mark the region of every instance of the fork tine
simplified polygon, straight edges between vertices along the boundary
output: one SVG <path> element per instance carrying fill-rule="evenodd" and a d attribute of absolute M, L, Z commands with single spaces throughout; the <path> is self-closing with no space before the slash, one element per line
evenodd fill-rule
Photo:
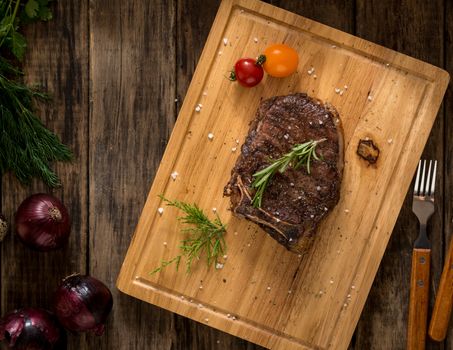
<path fill-rule="evenodd" d="M 437 169 L 437 160 L 435 160 L 434 163 L 433 176 L 431 184 L 431 196 L 434 196 L 435 190 L 436 175 Z"/>
<path fill-rule="evenodd" d="M 417 172 L 414 187 L 414 195 L 418 195 L 419 193 L 419 184 L 420 176 L 421 160 L 420 160 L 417 168 Z"/>
<path fill-rule="evenodd" d="M 427 172 L 427 176 L 425 188 L 425 192 L 424 194 L 425 196 L 429 196 L 430 194 L 431 182 L 431 174 L 432 164 L 432 160 L 430 160 Z"/>
<path fill-rule="evenodd" d="M 425 192 L 425 180 L 426 164 L 426 160 L 424 160 L 422 161 L 423 167 L 421 171 L 421 179 L 420 184 L 419 195 L 423 196 Z"/>

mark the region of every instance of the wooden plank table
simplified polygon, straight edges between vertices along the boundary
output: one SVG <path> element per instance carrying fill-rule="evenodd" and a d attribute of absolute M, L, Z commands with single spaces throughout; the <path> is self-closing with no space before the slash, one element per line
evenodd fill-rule
<path fill-rule="evenodd" d="M 53 290 L 60 279 L 73 272 L 89 273 L 107 283 L 114 294 L 114 309 L 104 336 L 98 338 L 92 335 L 69 336 L 70 349 L 256 349 L 260 347 L 121 294 L 114 287 L 118 273 L 153 178 L 219 4 L 218 0 L 129 1 L 113 0 L 66 0 L 54 2 L 54 20 L 30 26 L 26 32 L 30 47 L 24 66 L 29 82 L 40 82 L 54 95 L 54 103 L 43 108 L 42 117 L 46 125 L 57 133 L 74 151 L 77 160 L 72 164 L 58 164 L 56 168 L 65 186 L 53 192 L 70 207 L 74 227 L 69 246 L 62 251 L 42 254 L 29 251 L 12 235 L 1 244 L 1 313 L 20 306 L 50 307 Z M 390 0 L 281 0 L 270 3 L 442 67 L 453 73 L 453 2 L 446 0 L 408 0 L 400 3 Z M 402 210 L 351 345 L 350 349 L 404 349 L 405 341 L 412 243 L 417 235 L 416 220 L 411 211 L 411 198 L 409 194 Z M 431 307 L 440 276 L 446 245 L 453 233 L 453 132 L 453 94 L 450 87 L 424 153 L 425 157 L 439 159 L 438 193 L 444 195 L 436 203 L 436 213 L 431 221 L 430 234 L 433 245 Z M 11 219 L 17 206 L 28 194 L 49 190 L 36 180 L 30 187 L 23 187 L 10 174 L 4 174 L 1 188 L 1 211 Z M 453 326 L 450 326 L 449 336 L 443 344 L 429 342 L 427 349 L 453 349 Z"/>

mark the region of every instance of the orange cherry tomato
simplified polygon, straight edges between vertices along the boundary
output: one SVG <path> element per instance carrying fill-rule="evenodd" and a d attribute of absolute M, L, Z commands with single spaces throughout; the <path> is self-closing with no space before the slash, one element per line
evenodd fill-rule
<path fill-rule="evenodd" d="M 298 54 L 295 50 L 287 45 L 283 44 L 275 44 L 266 48 L 264 52 L 266 59 L 263 65 L 264 70 L 271 76 L 276 77 L 286 77 L 294 73 L 298 67 L 298 63 L 299 59 Z"/>

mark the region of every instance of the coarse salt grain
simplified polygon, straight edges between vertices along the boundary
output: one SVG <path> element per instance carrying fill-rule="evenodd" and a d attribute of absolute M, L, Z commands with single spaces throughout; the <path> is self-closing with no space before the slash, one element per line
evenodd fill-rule
<path fill-rule="evenodd" d="M 246 245 L 249 247 L 252 245 L 249 243 Z"/>
<path fill-rule="evenodd" d="M 165 210 L 161 207 L 158 208 L 158 212 L 161 216 L 162 215 L 164 211 Z"/>
<path fill-rule="evenodd" d="M 311 213 L 310 218 L 314 218 L 314 215 L 312 214 Z"/>
<path fill-rule="evenodd" d="M 312 123 L 313 122 L 309 121 L 309 125 L 312 125 Z"/>
<path fill-rule="evenodd" d="M 322 125 L 323 123 L 323 121 L 321 120 L 319 120 L 319 124 Z"/>
<path fill-rule="evenodd" d="M 373 98 L 372 95 L 368 95 L 367 99 L 369 100 L 367 101 L 372 101 Z"/>
<path fill-rule="evenodd" d="M 384 65 L 388 68 L 390 65 L 391 64 L 387 63 Z"/>
<path fill-rule="evenodd" d="M 205 322 L 209 322 L 209 318 L 205 318 Z"/>
<path fill-rule="evenodd" d="M 328 211 L 328 208 L 326 207 L 324 207 L 324 211 Z"/>
<path fill-rule="evenodd" d="M 221 50 L 220 52 L 219 50 L 218 55 L 221 56 L 223 52 Z"/>
<path fill-rule="evenodd" d="M 347 298 L 351 298 L 351 294 L 349 294 L 348 293 Z"/>
<path fill-rule="evenodd" d="M 276 218 L 276 222 L 279 223 L 281 220 L 280 219 Z"/>
<path fill-rule="evenodd" d="M 229 257 L 227 255 L 223 255 L 223 259 L 227 260 L 226 259 Z"/>
<path fill-rule="evenodd" d="M 318 185 L 316 188 L 317 191 L 320 191 L 321 189 L 320 185 L 319 187 Z"/>
<path fill-rule="evenodd" d="M 234 235 L 237 236 L 238 234 L 238 232 L 234 232 Z"/>
<path fill-rule="evenodd" d="M 333 284 L 334 282 L 332 278 L 329 282 L 331 283 L 329 284 Z"/>
<path fill-rule="evenodd" d="M 269 287 L 268 285 L 267 290 L 270 291 L 271 289 L 270 285 Z"/>
<path fill-rule="evenodd" d="M 356 288 L 354 284 L 353 286 L 352 284 L 351 289 L 355 289 Z"/>
<path fill-rule="evenodd" d="M 288 294 L 291 294 L 293 292 L 290 290 L 288 290 Z"/>
<path fill-rule="evenodd" d="M 238 147 L 235 147 L 231 148 L 232 153 L 233 152 L 236 152 L 237 148 Z"/>
<path fill-rule="evenodd" d="M 173 100 L 176 102 L 178 102 L 178 99 L 176 98 Z"/>
<path fill-rule="evenodd" d="M 325 294 L 324 293 L 321 289 L 319 292 L 319 295 Z"/>
<path fill-rule="evenodd" d="M 231 314 L 228 313 L 227 316 L 229 319 L 231 316 Z"/>
<path fill-rule="evenodd" d="M 216 263 L 216 269 L 223 269 L 224 265 L 225 264 L 220 263 Z"/>
<path fill-rule="evenodd" d="M 317 79 L 317 75 L 315 73 L 313 76 L 314 79 Z"/>
<path fill-rule="evenodd" d="M 240 143 L 239 139 L 237 139 L 235 140 L 236 144 L 239 144 Z"/>
<path fill-rule="evenodd" d="M 291 182 L 290 185 L 292 187 L 296 186 L 295 185 L 295 184 Z"/>
<path fill-rule="evenodd" d="M 339 94 L 341 96 L 344 94 L 344 90 L 341 90 Z"/>
<path fill-rule="evenodd" d="M 236 317 L 234 316 L 232 316 L 232 320 L 236 320 Z"/>
<path fill-rule="evenodd" d="M 255 36 L 253 40 L 256 44 L 258 42 L 258 38 L 256 37 Z"/>
<path fill-rule="evenodd" d="M 300 200 L 301 198 L 302 200 L 302 196 L 301 196 L 296 197 Z"/>
<path fill-rule="evenodd" d="M 167 246 L 167 242 L 163 242 L 163 245 L 166 246 Z"/>
<path fill-rule="evenodd" d="M 203 96 L 207 96 L 207 92 L 205 90 L 203 93 Z"/>
<path fill-rule="evenodd" d="M 215 214 L 217 212 L 217 208 L 213 207 L 212 210 Z"/>
<path fill-rule="evenodd" d="M 392 140 L 391 138 L 387 140 L 388 144 L 392 144 L 393 142 L 393 138 Z"/>
<path fill-rule="evenodd" d="M 299 253 L 298 258 L 302 258 L 302 255 L 300 254 Z"/>
<path fill-rule="evenodd" d="M 225 47 L 228 43 L 228 39 L 227 38 L 223 38 L 223 43 Z"/>
<path fill-rule="evenodd" d="M 179 174 L 177 171 L 175 171 L 171 173 L 171 178 L 175 181 L 177 177 Z"/>
<path fill-rule="evenodd" d="M 200 112 L 201 110 L 201 108 L 198 104 L 195 108 L 196 113 L 197 112 Z"/>
<path fill-rule="evenodd" d="M 201 285 L 200 284 L 199 289 L 203 289 L 203 286 Z"/>
<path fill-rule="evenodd" d="M 349 209 L 345 209 L 344 211 L 345 213 L 349 213 L 350 212 Z"/>
<path fill-rule="evenodd" d="M 340 88 L 335 88 L 335 93 L 338 93 L 336 94 L 340 93 Z"/>
<path fill-rule="evenodd" d="M 348 85 L 344 85 L 344 89 L 347 90 L 348 89 Z"/>
<path fill-rule="evenodd" d="M 331 45 L 331 47 L 335 49 L 336 47 L 336 45 Z"/>
<path fill-rule="evenodd" d="M 208 138 L 209 140 L 213 140 L 214 136 L 213 133 L 208 133 Z"/>
<path fill-rule="evenodd" d="M 289 135 L 287 134 L 286 133 L 283 137 L 287 140 L 289 139 Z"/>
<path fill-rule="evenodd" d="M 217 340 L 216 343 L 219 344 L 220 344 L 220 340 Z"/>

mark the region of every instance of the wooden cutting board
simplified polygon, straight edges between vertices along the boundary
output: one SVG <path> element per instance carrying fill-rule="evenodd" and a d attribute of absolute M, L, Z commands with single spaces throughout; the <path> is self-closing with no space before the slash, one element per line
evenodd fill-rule
<path fill-rule="evenodd" d="M 443 97 L 449 78 L 448 74 L 439 68 L 264 3 L 253 0 L 223 0 L 219 10 L 144 208 L 118 280 L 118 288 L 128 294 L 271 349 L 346 349 L 352 336 L 424 146 Z M 320 227 L 313 247 L 307 256 L 301 257 L 287 251 L 254 225 L 231 216 L 229 199 L 221 195 L 261 99 L 299 91 L 332 103 L 341 115 L 345 139 L 345 165 L 340 202 Z M 226 238 L 228 250 L 223 269 L 207 269 L 203 260 L 197 263 L 190 274 L 171 266 L 154 275 L 150 274 L 162 261 L 178 255 L 178 246 L 182 237 L 176 209 L 164 206 L 158 195 L 198 204 L 212 218 L 214 207 L 228 227 Z M 279 79 L 267 77 L 256 88 L 246 89 L 224 78 L 239 57 L 257 57 L 269 44 L 284 42 L 297 49 L 300 55 L 298 72 L 289 78 Z M 372 138 L 382 151 L 377 164 L 370 166 L 356 155 L 358 141 L 367 137 Z M 179 173 L 175 180 L 170 175 L 175 171 Z M 164 207 L 163 215 L 159 215 L 158 207 Z M 201 111 L 195 111 L 198 104 L 202 104 Z M 215 137 L 208 140 L 209 132 Z"/>

